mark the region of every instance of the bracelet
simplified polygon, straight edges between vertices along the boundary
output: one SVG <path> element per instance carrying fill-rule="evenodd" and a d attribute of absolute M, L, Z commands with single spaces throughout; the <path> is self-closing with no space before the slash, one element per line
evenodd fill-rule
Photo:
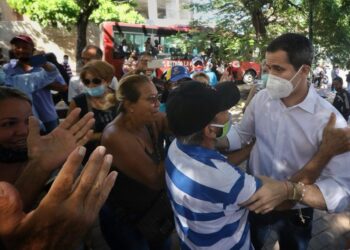
<path fill-rule="evenodd" d="M 289 187 L 288 190 L 288 199 L 291 200 L 295 201 L 298 200 L 298 194 L 297 183 L 291 182 L 290 182 L 292 186 L 292 190 L 293 191 L 289 192 Z"/>
<path fill-rule="evenodd" d="M 304 198 L 306 190 L 305 184 L 301 182 L 299 182 L 296 184 L 301 186 L 301 193 L 299 201 L 300 203 Z"/>

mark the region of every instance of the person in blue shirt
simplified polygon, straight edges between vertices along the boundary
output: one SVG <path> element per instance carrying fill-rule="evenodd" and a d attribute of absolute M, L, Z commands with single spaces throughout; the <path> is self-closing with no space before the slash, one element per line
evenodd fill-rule
<path fill-rule="evenodd" d="M 212 71 L 213 65 L 211 62 L 208 62 L 206 66 L 206 68 L 204 72 L 205 72 L 207 76 L 208 74 L 209 80 L 209 84 L 210 86 L 214 86 L 217 85 L 218 82 L 216 74 Z"/>
<path fill-rule="evenodd" d="M 35 64 L 31 60 L 35 49 L 33 40 L 29 36 L 23 35 L 19 35 L 10 40 L 10 42 L 13 46 L 13 53 L 16 59 L 13 59 L 3 67 L 5 75 L 5 85 L 14 87 L 26 93 L 33 101 L 33 112 L 38 119 L 44 124 L 46 132 L 49 132 L 58 125 L 58 118 L 50 91 L 45 87 L 49 85 L 55 90 L 59 90 L 60 86 L 65 86 L 58 83 L 52 83 L 61 77 L 56 67 L 52 64 L 45 61 L 39 62 L 39 64 Z"/>

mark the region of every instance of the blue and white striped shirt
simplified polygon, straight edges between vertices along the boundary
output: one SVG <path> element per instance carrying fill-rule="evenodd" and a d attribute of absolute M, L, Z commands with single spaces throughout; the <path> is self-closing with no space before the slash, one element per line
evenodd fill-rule
<path fill-rule="evenodd" d="M 243 172 L 238 168 L 228 163 L 226 157 L 216 151 L 198 146 L 194 146 L 181 144 L 178 140 L 174 140 L 169 149 L 166 161 L 166 179 L 169 196 L 174 213 L 176 225 L 176 229 L 180 239 L 181 249 L 253 249 L 250 240 L 250 229 L 247 219 L 249 211 L 246 209 L 238 206 L 238 204 L 243 202 L 250 198 L 261 185 L 261 181 Z"/>

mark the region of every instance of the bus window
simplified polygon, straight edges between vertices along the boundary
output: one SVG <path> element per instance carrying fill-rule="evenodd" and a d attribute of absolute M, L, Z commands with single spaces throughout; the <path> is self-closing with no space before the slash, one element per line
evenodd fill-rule
<path fill-rule="evenodd" d="M 127 33 L 121 34 L 115 31 L 114 36 L 114 58 L 122 58 L 126 56 L 129 56 L 131 52 L 135 50 L 138 54 L 144 52 L 145 50 L 145 43 L 149 36 L 145 36 L 141 33 Z"/>

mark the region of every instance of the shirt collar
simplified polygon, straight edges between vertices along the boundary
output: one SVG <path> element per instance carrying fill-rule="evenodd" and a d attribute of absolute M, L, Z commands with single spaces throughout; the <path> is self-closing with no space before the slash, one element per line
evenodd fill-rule
<path fill-rule="evenodd" d="M 215 159 L 224 161 L 226 160 L 226 156 L 223 155 L 216 150 L 211 149 L 202 147 L 197 145 L 189 145 L 181 143 L 179 140 L 176 140 L 177 147 L 184 152 L 190 156 L 199 160 L 200 159 L 202 158 L 207 159 Z"/>
<path fill-rule="evenodd" d="M 305 99 L 300 103 L 296 105 L 295 106 L 295 107 L 299 107 L 304 110 L 312 114 L 315 112 L 316 103 L 318 95 L 312 84 L 310 84 L 308 91 L 308 93 Z"/>
<path fill-rule="evenodd" d="M 275 100 L 270 97 L 269 96 L 270 101 L 274 101 L 279 103 L 281 105 L 287 110 L 290 110 L 298 107 L 312 114 L 315 112 L 316 102 L 317 102 L 316 100 L 318 95 L 312 84 L 309 85 L 308 93 L 305 99 L 300 103 L 296 105 L 286 108 L 286 107 L 280 99 Z"/>

